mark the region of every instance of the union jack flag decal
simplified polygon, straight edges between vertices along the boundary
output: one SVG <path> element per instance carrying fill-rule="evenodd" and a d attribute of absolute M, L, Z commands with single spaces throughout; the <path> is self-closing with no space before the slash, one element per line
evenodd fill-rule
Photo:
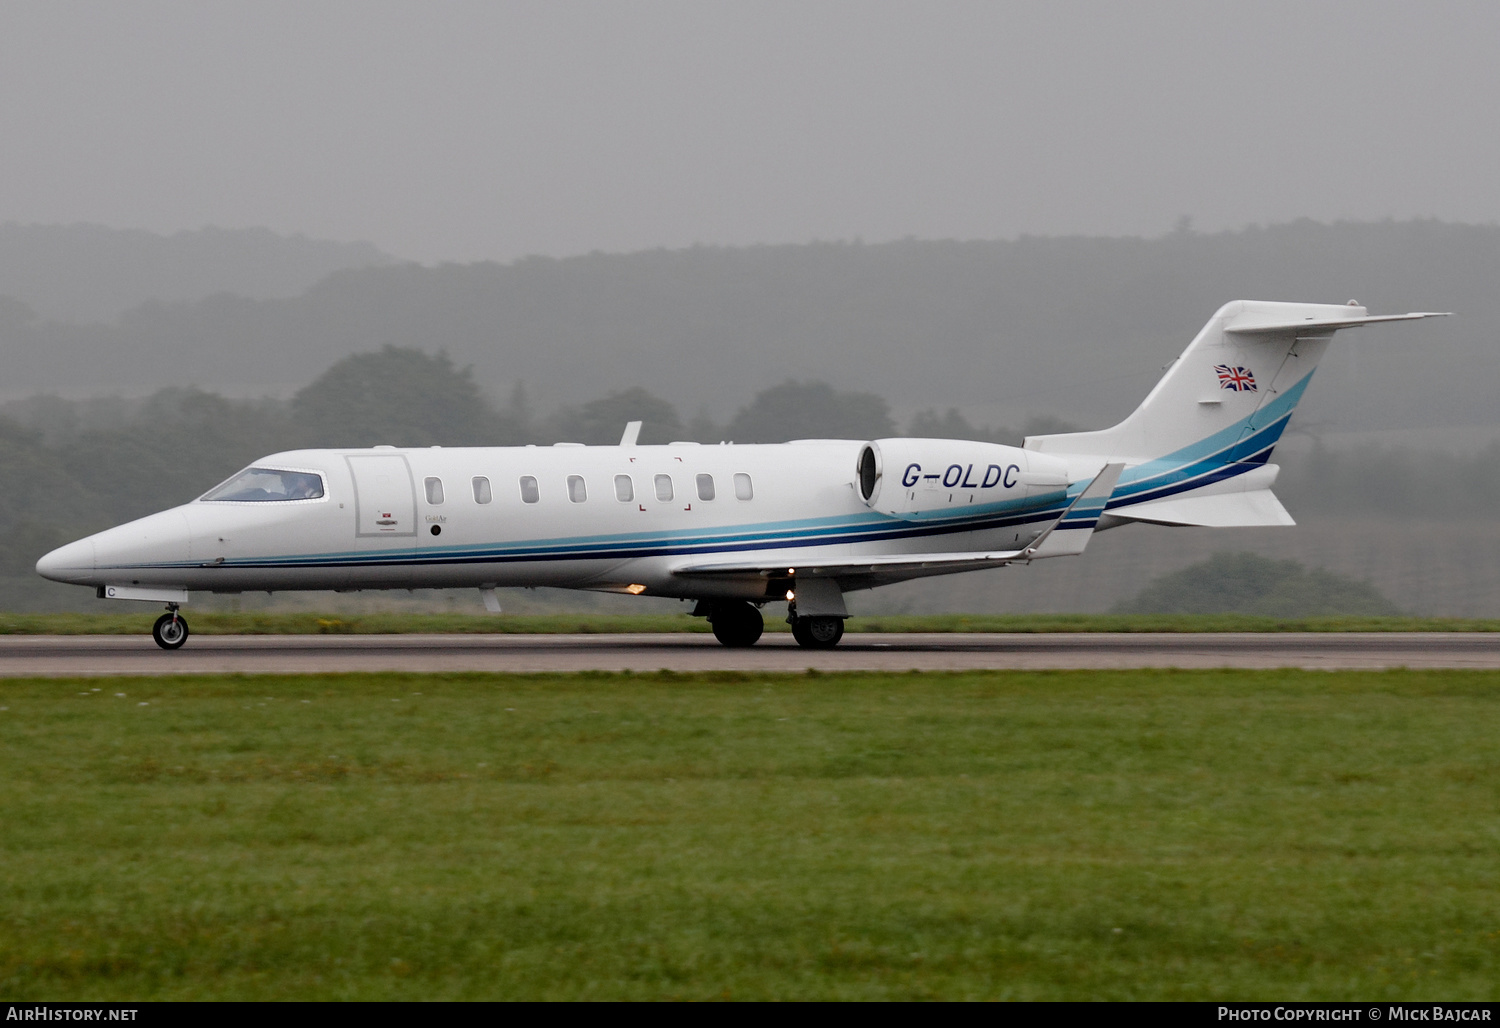
<path fill-rule="evenodd" d="M 1243 367 L 1232 367 L 1225 365 L 1217 365 L 1214 369 L 1218 376 L 1221 388 L 1233 391 L 1257 391 L 1256 382 L 1250 370 Z"/>

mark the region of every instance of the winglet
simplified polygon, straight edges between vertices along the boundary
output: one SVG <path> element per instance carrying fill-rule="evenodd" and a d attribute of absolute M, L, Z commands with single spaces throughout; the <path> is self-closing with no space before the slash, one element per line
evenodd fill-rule
<path fill-rule="evenodd" d="M 643 423 L 640 421 L 630 421 L 626 425 L 620 441 L 619 445 L 623 447 L 632 447 L 636 445 Z"/>
<path fill-rule="evenodd" d="M 1054 522 L 1029 546 L 1022 552 L 1018 559 L 1025 560 L 1083 553 L 1090 538 L 1124 468 L 1125 463 L 1112 463 L 1105 466 L 1099 473 L 1078 495 L 1058 519 Z"/>

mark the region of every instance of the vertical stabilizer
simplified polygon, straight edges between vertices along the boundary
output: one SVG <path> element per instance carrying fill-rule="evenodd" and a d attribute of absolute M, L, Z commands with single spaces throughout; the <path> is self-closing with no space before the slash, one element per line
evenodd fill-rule
<path fill-rule="evenodd" d="M 1435 316 L 1421 313 L 1371 318 L 1361 306 L 1248 301 L 1233 301 L 1217 311 L 1137 409 L 1119 425 L 1101 431 L 1027 437 L 1025 448 L 1060 455 L 1088 455 L 1137 463 L 1162 458 L 1191 448 L 1201 451 L 1200 456 L 1217 453 L 1222 461 L 1264 461 L 1277 441 L 1336 330 L 1370 323 Z"/>
<path fill-rule="evenodd" d="M 1109 499 L 1105 527 L 1123 520 L 1215 526 L 1292 524 L 1290 517 L 1268 490 L 1278 470 L 1267 462 L 1336 330 L 1373 323 L 1442 316 L 1426 313 L 1371 317 L 1362 306 L 1236 301 L 1219 309 L 1130 417 L 1113 427 L 1099 431 L 1027 437 L 1024 447 L 1063 458 L 1074 476 L 1088 475 L 1111 461 L 1129 464 Z"/>

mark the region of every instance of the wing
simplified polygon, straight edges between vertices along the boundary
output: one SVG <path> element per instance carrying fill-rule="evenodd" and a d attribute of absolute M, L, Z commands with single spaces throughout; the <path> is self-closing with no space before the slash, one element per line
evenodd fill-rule
<path fill-rule="evenodd" d="M 690 577 L 715 577 L 740 576 L 821 578 L 904 570 L 929 570 L 937 572 L 996 566 L 1019 559 L 1027 551 L 1016 551 L 927 553 L 883 555 L 870 555 L 854 559 L 804 563 L 793 563 L 798 558 L 791 554 L 786 562 L 738 562 L 691 565 L 675 569 L 674 574 Z"/>
<path fill-rule="evenodd" d="M 1009 563 L 1082 552 L 1125 465 L 1109 464 L 1081 490 L 1066 510 L 1026 547 L 1018 550 L 868 555 L 852 558 L 798 563 L 798 555 L 790 551 L 762 555 L 760 561 L 693 564 L 674 569 L 674 574 L 685 577 L 718 578 L 837 578 L 846 589 L 891 583 L 908 579 L 1002 566 Z M 1054 530 L 1065 529 L 1057 538 L 1066 542 L 1051 545 Z"/>

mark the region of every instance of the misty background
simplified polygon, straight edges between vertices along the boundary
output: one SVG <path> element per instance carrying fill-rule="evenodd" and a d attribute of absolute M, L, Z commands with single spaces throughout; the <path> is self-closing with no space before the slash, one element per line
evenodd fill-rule
<path fill-rule="evenodd" d="M 939 434 L 1017 441 L 1023 431 L 1104 427 L 1130 411 L 1218 305 L 1236 298 L 1363 302 L 1375 313 L 1453 309 L 1457 318 L 1341 334 L 1278 450 L 1281 494 L 1300 527 L 1225 531 L 1129 528 L 1098 535 L 1084 559 L 915 583 L 854 598 L 854 610 L 1106 610 L 1149 580 L 1234 548 L 1372 581 L 1403 611 L 1500 617 L 1500 378 L 1493 359 L 1500 328 L 1500 66 L 1490 55 L 1500 8 L 1479 3 L 778 3 L 324 3 L 60 5 L 0 0 L 0 439 L 0 608 L 92 605 L 93 600 L 36 579 L 30 565 L 50 545 L 195 496 L 257 456 L 287 446 L 614 441 L 625 419 L 645 419 L 648 439 L 764 441 L 810 435 Z"/>

